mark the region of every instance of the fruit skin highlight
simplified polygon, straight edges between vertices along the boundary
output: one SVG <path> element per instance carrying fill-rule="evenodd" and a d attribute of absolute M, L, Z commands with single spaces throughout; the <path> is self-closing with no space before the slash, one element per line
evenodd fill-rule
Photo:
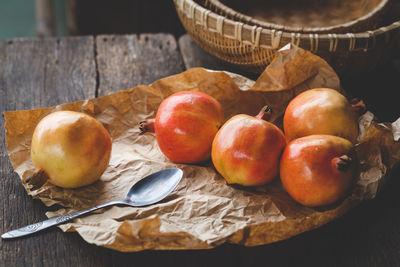
<path fill-rule="evenodd" d="M 34 131 L 31 144 L 31 158 L 35 166 L 46 173 L 50 182 L 60 187 L 67 188 L 75 188 L 88 185 L 98 180 L 108 166 L 111 154 L 112 143 L 109 134 L 102 124 L 94 118 L 86 114 L 72 111 L 57 111 L 46 116 L 39 122 Z"/>
<path fill-rule="evenodd" d="M 322 206 L 332 204 L 342 199 L 347 195 L 353 184 L 357 169 L 357 162 L 352 151 L 353 146 L 351 142 L 343 138 L 329 135 L 311 135 L 299 138 L 288 143 L 282 155 L 280 165 L 280 176 L 283 186 L 292 198 L 303 205 L 313 207 Z"/>
<path fill-rule="evenodd" d="M 140 128 L 142 133 L 149 132 L 154 132 L 160 149 L 167 158 L 176 163 L 202 163 L 210 159 L 212 141 L 219 128 L 223 124 L 224 116 L 222 106 L 216 99 L 202 92 L 192 91 L 183 91 L 171 95 L 164 100 L 159 107 L 155 118 L 149 119 L 140 123 Z"/>
<path fill-rule="evenodd" d="M 359 106 L 350 104 L 344 95 L 333 89 L 325 88 L 317 88 L 303 92 L 295 97 L 286 108 L 283 121 L 285 135 L 288 142 L 296 138 L 314 134 L 325 134 L 339 136 L 349 140 L 350 142 L 355 143 L 359 133 L 358 118 Z"/>
<path fill-rule="evenodd" d="M 268 107 L 264 107 L 256 117 L 243 114 L 237 115 L 228 120 L 220 129 L 214 139 L 212 146 L 212 162 L 219 173 L 224 177 L 228 184 L 237 184 L 245 186 L 253 186 L 265 184 L 273 180 L 278 175 L 279 167 L 279 160 L 286 143 L 283 132 L 275 125 L 265 120 L 268 119 L 270 110 Z"/>

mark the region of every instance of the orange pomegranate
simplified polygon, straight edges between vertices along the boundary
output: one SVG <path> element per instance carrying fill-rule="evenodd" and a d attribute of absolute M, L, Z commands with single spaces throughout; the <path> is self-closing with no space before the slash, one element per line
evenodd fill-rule
<path fill-rule="evenodd" d="M 264 107 L 256 117 L 243 114 L 237 115 L 228 120 L 221 128 L 215 136 L 212 146 L 212 161 L 216 169 L 225 179 L 230 184 L 239 184 L 245 186 L 252 186 L 265 184 L 271 181 L 278 175 L 279 167 L 279 161 L 282 151 L 285 146 L 285 138 L 283 132 L 275 125 L 267 121 L 271 111 L 268 107 Z"/>
<path fill-rule="evenodd" d="M 311 135 L 295 139 L 288 143 L 282 155 L 280 165 L 280 177 L 284 187 L 292 198 L 303 205 L 314 207 L 332 204 L 346 196 L 352 186 L 357 168 L 357 163 L 352 152 L 352 143 L 346 139 L 340 137 L 329 135 Z"/>
<path fill-rule="evenodd" d="M 349 140 L 350 142 L 355 143 L 359 133 L 358 122 L 358 114 L 360 110 L 366 108 L 359 105 L 351 105 L 345 96 L 333 89 L 325 88 L 317 88 L 303 92 L 295 97 L 286 108 L 283 120 L 284 131 L 287 141 L 304 136 L 315 134 L 325 134 L 339 136 Z"/>

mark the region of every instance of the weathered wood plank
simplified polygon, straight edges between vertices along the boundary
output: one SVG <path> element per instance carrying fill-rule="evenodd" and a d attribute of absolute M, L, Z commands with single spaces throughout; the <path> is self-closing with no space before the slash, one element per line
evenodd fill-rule
<path fill-rule="evenodd" d="M 158 79 L 184 70 L 182 58 L 178 50 L 176 41 L 172 35 L 163 34 L 138 36 L 102 36 L 97 38 L 105 45 L 100 44 L 97 51 L 93 38 L 88 37 L 36 40 L 16 40 L 0 42 L 0 78 L 1 111 L 35 108 L 95 97 L 97 89 L 100 95 L 128 88 L 141 83 L 150 83 Z M 143 261 L 158 262 L 153 253 L 131 254 L 126 258 L 121 254 L 85 243 L 77 234 L 63 233 L 58 229 L 54 228 L 42 233 L 19 240 L 1 241 L 0 262 L 10 266 L 28 265 L 33 266 L 106 266 L 122 264 L 132 261 L 136 263 Z M 44 212 L 48 210 L 42 203 L 27 196 L 17 176 L 13 171 L 6 153 L 4 131 L 0 132 L 1 148 L 1 175 L 6 178 L 0 181 L 0 195 L 5 197 L 1 198 L 0 211 L 3 215 L 3 224 L 0 228 L 1 233 L 45 218 Z M 4 119 L 1 119 L 0 126 L 4 130 Z"/>
<path fill-rule="evenodd" d="M 182 72 L 184 69 L 183 61 L 178 49 L 177 43 L 172 34 L 158 34 L 122 35 L 101 35 L 96 38 L 97 56 L 97 62 L 99 78 L 98 93 L 99 96 L 130 88 L 140 84 L 149 84 L 160 78 Z"/>
<path fill-rule="evenodd" d="M 47 39 L 22 39 L 6 41 L 0 41 L 0 112 L 12 110 L 38 108 L 87 98 L 94 97 L 96 86 L 96 75 L 94 53 L 94 39 L 90 37 L 77 37 L 79 38 Z M 0 266 L 107 266 L 110 258 L 108 250 L 90 245 L 85 242 L 76 234 L 64 234 L 56 227 L 36 235 L 21 239 L 4 241 L 0 241 Z M 46 219 L 45 213 L 48 209 L 38 200 L 34 200 L 26 194 L 18 176 L 14 173 L 6 152 L 4 125 L 4 117 L 0 118 L 0 212 L 2 219 L 0 226 L 1 233 L 15 228 Z M 87 258 L 83 255 L 93 255 Z"/>

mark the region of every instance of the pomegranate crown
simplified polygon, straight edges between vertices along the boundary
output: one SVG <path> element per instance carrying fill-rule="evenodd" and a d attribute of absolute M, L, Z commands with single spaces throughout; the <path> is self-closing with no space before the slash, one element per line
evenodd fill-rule
<path fill-rule="evenodd" d="M 272 109 L 267 105 L 265 105 L 256 116 L 256 118 L 268 121 L 270 120 L 272 113 Z"/>

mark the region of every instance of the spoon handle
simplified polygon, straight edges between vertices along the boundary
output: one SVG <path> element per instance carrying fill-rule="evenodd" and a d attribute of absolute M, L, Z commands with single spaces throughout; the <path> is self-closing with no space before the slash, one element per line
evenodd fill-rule
<path fill-rule="evenodd" d="M 56 217 L 51 218 L 43 221 L 32 224 L 7 232 L 2 235 L 2 239 L 10 239 L 24 236 L 29 235 L 48 228 L 54 226 L 61 224 L 80 216 L 101 208 L 118 204 L 126 204 L 122 199 L 118 201 L 112 201 L 108 202 L 92 207 L 78 211 Z"/>

